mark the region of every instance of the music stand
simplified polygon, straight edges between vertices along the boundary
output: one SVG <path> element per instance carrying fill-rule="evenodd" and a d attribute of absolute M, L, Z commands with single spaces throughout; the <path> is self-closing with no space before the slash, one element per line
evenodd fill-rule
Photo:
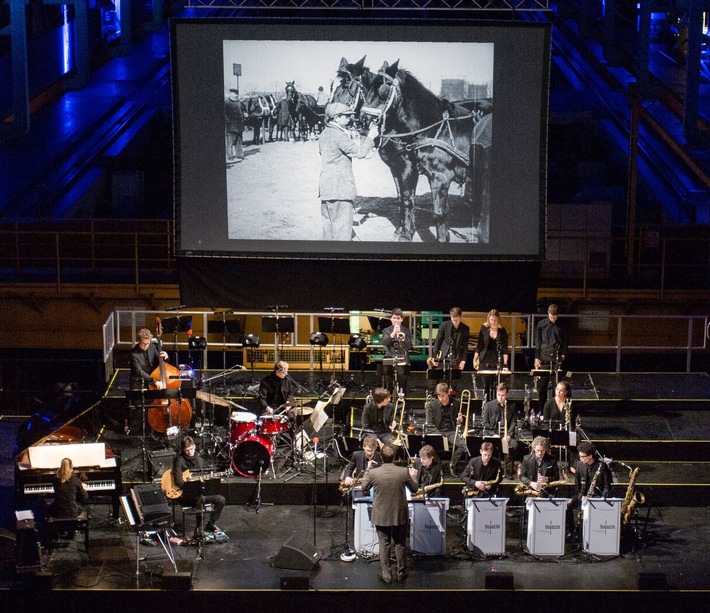
<path fill-rule="evenodd" d="M 370 325 L 370 329 L 374 332 L 381 332 L 391 324 L 391 320 L 374 316 L 367 316 L 368 321 Z"/>
<path fill-rule="evenodd" d="M 269 332 L 274 333 L 275 358 L 275 362 L 279 362 L 279 346 L 282 333 L 293 333 L 295 329 L 294 326 L 294 317 L 291 316 L 281 317 L 277 316 L 266 316 L 262 317 L 262 332 Z"/>
<path fill-rule="evenodd" d="M 187 331 L 191 329 L 192 320 L 192 316 L 181 316 L 177 316 L 163 319 L 161 323 L 162 333 L 165 334 L 173 334 L 173 349 L 175 357 L 174 363 L 177 368 L 179 361 L 179 357 L 177 347 L 177 337 L 180 332 L 186 333 Z"/>
<path fill-rule="evenodd" d="M 222 380 L 223 388 L 226 388 L 226 373 L 227 369 L 226 364 L 227 340 L 228 336 L 240 337 L 242 333 L 242 321 L 235 319 L 226 319 L 226 316 L 232 312 L 224 312 L 216 314 L 221 316 L 222 320 L 211 320 L 207 322 L 207 332 L 210 334 L 222 334 L 223 346 L 223 365 Z"/>
<path fill-rule="evenodd" d="M 334 335 L 341 335 L 338 343 L 340 353 L 343 357 L 341 364 L 341 378 L 344 370 L 344 352 L 342 335 L 350 335 L 350 323 L 349 318 L 324 317 L 318 316 L 318 331 L 324 333 L 330 333 Z M 335 377 L 335 371 L 337 367 L 337 358 L 332 361 L 333 367 L 333 380 Z"/>

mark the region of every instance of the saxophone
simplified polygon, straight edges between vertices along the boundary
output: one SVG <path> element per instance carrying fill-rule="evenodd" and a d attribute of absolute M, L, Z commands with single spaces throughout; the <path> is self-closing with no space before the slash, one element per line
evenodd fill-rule
<path fill-rule="evenodd" d="M 436 483 L 430 484 L 426 486 L 419 488 L 416 493 L 412 494 L 412 498 L 420 499 L 422 498 L 426 498 L 427 494 L 431 491 L 436 489 L 442 486 L 444 482 L 443 476 L 440 481 Z"/>
<path fill-rule="evenodd" d="M 363 479 L 359 478 L 353 480 L 352 485 L 346 485 L 345 481 L 341 481 L 339 485 L 339 491 L 343 494 L 349 493 L 350 491 L 358 485 L 360 485 Z"/>
<path fill-rule="evenodd" d="M 489 493 L 485 490 L 479 489 L 475 487 L 464 486 L 462 489 L 462 493 L 465 498 L 469 498 L 482 496 L 485 493 Z M 496 478 L 488 481 L 482 482 L 486 485 L 493 485 L 498 482 L 498 476 Z"/>
<path fill-rule="evenodd" d="M 633 469 L 622 462 L 621 465 L 629 470 L 629 481 L 625 496 L 621 505 L 621 514 L 622 526 L 628 526 L 637 504 L 644 504 L 646 499 L 644 494 L 639 491 L 635 491 L 635 483 L 639 473 L 640 467 Z"/>
<path fill-rule="evenodd" d="M 599 478 L 602 471 L 603 466 L 603 462 L 600 458 L 599 462 L 599 466 L 593 477 L 587 492 L 584 498 L 590 498 L 593 494 L 596 487 L 596 484 Z"/>
<path fill-rule="evenodd" d="M 570 484 L 568 477 L 563 466 L 561 469 L 562 480 L 550 482 L 540 484 L 539 492 L 535 490 L 528 484 L 519 483 L 515 488 L 513 492 L 517 495 L 533 497 L 540 497 L 547 489 Z"/>

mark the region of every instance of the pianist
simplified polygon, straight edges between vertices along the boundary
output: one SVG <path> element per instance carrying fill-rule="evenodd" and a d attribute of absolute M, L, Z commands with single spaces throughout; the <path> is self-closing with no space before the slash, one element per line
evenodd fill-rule
<path fill-rule="evenodd" d="M 71 458 L 63 458 L 52 483 L 54 494 L 54 500 L 50 507 L 49 512 L 50 517 L 59 518 L 75 518 L 79 517 L 83 510 L 81 506 L 88 503 L 88 498 L 87 487 L 73 472 L 73 464 Z"/>
<path fill-rule="evenodd" d="M 162 381 L 152 379 L 151 374 L 160 365 L 160 358 L 167 361 L 169 357 L 165 351 L 158 351 L 157 345 L 152 342 L 153 334 L 146 328 L 141 328 L 137 333 L 137 342 L 131 351 L 130 355 L 131 381 L 131 389 L 145 389 L 147 383 L 153 383 L 157 389 L 162 389 Z"/>

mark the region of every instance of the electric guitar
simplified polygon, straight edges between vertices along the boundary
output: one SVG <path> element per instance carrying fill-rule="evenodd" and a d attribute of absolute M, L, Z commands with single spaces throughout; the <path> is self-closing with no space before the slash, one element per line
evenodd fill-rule
<path fill-rule="evenodd" d="M 174 500 L 180 498 L 183 492 L 181 488 L 176 485 L 172 470 L 168 470 L 161 476 L 161 487 L 167 498 Z M 223 472 L 213 473 L 192 477 L 189 470 L 185 470 L 182 475 L 184 481 L 203 481 L 224 476 L 229 476 L 233 472 L 229 469 Z"/>

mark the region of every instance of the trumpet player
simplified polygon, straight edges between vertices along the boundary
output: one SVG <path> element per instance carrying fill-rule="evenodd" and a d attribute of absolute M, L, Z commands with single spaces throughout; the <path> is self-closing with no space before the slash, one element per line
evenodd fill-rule
<path fill-rule="evenodd" d="M 461 478 L 464 482 L 464 487 L 472 491 L 477 491 L 484 495 L 495 496 L 499 484 L 503 476 L 501 461 L 493 456 L 494 447 L 492 443 L 488 442 L 483 442 L 480 449 L 480 455 L 471 459 L 461 475 Z"/>
<path fill-rule="evenodd" d="M 435 427 L 442 436 L 446 437 L 452 450 L 450 469 L 452 475 L 457 476 L 456 469 L 459 461 L 466 452 L 466 432 L 461 436 L 456 437 L 456 427 L 463 423 L 464 418 L 459 409 L 459 402 L 452 397 L 448 384 L 440 381 L 435 388 L 437 399 L 432 401 L 428 406 L 426 417 L 426 423 Z"/>
<path fill-rule="evenodd" d="M 363 432 L 374 436 L 384 444 L 388 443 L 391 439 L 396 429 L 397 424 L 394 420 L 394 407 L 391 402 L 391 395 L 389 391 L 382 387 L 373 389 L 372 400 L 364 406 L 362 414 L 362 426 Z"/>
<path fill-rule="evenodd" d="M 550 449 L 549 441 L 546 437 L 540 436 L 533 438 L 532 447 L 532 452 L 524 457 L 521 463 L 519 474 L 520 481 L 525 485 L 539 493 L 544 484 L 559 481 L 559 468 L 556 459 L 549 453 Z"/>
<path fill-rule="evenodd" d="M 413 465 L 409 469 L 410 474 L 419 484 L 420 491 L 424 490 L 427 497 L 438 497 L 441 492 L 441 486 L 435 486 L 443 481 L 443 470 L 441 462 L 435 449 L 430 445 L 424 445 L 419 451 L 418 456 L 415 460 Z"/>
<path fill-rule="evenodd" d="M 409 352 L 413 346 L 411 331 L 403 325 L 403 311 L 399 308 L 394 308 L 390 316 L 391 325 L 383 330 L 383 334 L 382 343 L 386 351 L 386 357 L 395 359 L 396 363 L 393 369 L 396 369 L 396 377 L 398 390 L 394 390 L 394 382 L 392 377 L 387 377 L 386 387 L 395 393 L 402 392 L 406 397 L 407 391 L 407 385 L 410 362 Z"/>
<path fill-rule="evenodd" d="M 557 381 L 556 376 L 560 369 L 566 355 L 568 343 L 567 334 L 558 317 L 558 305 L 550 304 L 547 310 L 547 317 L 539 322 L 535 329 L 535 353 L 534 366 L 536 370 L 547 370 L 550 374 L 541 375 L 538 383 L 539 399 L 539 408 L 543 408 L 554 385 L 553 381 Z"/>
<path fill-rule="evenodd" d="M 341 473 L 340 479 L 347 487 L 352 486 L 356 478 L 361 478 L 365 470 L 377 467 L 382 465 L 382 461 L 380 453 L 378 449 L 378 439 L 373 436 L 369 436 L 364 439 L 361 450 L 358 450 L 353 453 L 350 460 Z"/>

